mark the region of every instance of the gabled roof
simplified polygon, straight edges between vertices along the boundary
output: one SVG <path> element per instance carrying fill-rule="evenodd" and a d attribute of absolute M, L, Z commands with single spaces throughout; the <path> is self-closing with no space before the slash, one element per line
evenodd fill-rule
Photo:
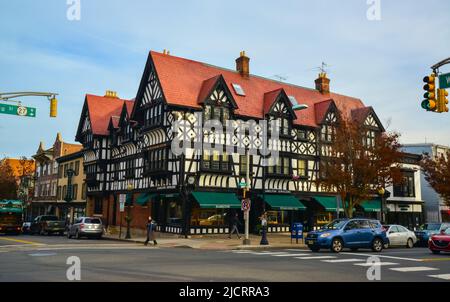
<path fill-rule="evenodd" d="M 198 97 L 197 102 L 198 104 L 202 104 L 211 93 L 218 80 L 220 79 L 221 75 L 218 75 L 203 81 Z"/>
<path fill-rule="evenodd" d="M 153 51 L 151 51 L 149 57 L 152 61 L 156 71 L 167 104 L 201 109 L 198 100 L 201 92 L 206 81 L 221 74 L 238 107 L 234 112 L 238 115 L 256 118 L 262 118 L 264 113 L 265 94 L 272 91 L 283 88 L 288 96 L 294 96 L 300 104 L 305 104 L 309 106 L 308 109 L 296 112 L 297 118 L 294 122 L 296 124 L 317 127 L 315 108 L 314 104 L 331 99 L 334 101 L 338 109 L 344 113 L 344 115 L 349 116 L 352 109 L 364 107 L 364 105 L 360 99 L 341 95 L 336 93 L 322 94 L 319 91 L 252 75 L 247 78 L 242 77 L 238 72 L 187 59 L 182 58 Z M 245 92 L 245 96 L 238 95 L 232 88 L 232 83 L 239 84 Z"/>
<path fill-rule="evenodd" d="M 80 133 L 82 125 L 84 121 L 84 116 L 88 114 L 91 125 L 92 133 L 95 135 L 108 135 L 108 128 L 111 116 L 119 116 L 123 107 L 125 102 L 126 106 L 132 110 L 132 107 L 135 101 L 126 100 L 118 98 L 101 96 L 87 94 L 85 98 L 85 104 L 82 112 L 77 134 L 77 138 Z"/>
<path fill-rule="evenodd" d="M 330 100 L 323 101 L 315 104 L 314 107 L 315 107 L 315 111 L 316 123 L 320 124 L 321 123 L 324 121 L 326 113 L 329 111 L 330 106 L 333 102 L 334 101 L 330 99 Z"/>
<path fill-rule="evenodd" d="M 283 99 L 285 104 L 286 104 L 288 111 L 295 120 L 297 117 L 292 109 L 292 105 L 286 93 L 283 88 L 281 88 L 264 94 L 264 104 L 263 111 L 264 115 L 268 114 L 271 110 L 274 105 L 280 98 Z"/>
<path fill-rule="evenodd" d="M 368 107 L 353 109 L 351 113 L 352 120 L 356 122 L 361 124 L 364 123 L 367 118 L 371 113 L 380 128 L 384 131 L 384 127 L 375 112 L 373 108 L 374 107 L 369 106 Z"/>

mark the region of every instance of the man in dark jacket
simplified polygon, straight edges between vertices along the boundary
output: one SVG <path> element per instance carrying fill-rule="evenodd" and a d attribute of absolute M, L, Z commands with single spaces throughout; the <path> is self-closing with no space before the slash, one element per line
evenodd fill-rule
<path fill-rule="evenodd" d="M 231 236 L 235 231 L 239 239 L 241 239 L 241 237 L 239 233 L 238 226 L 241 225 L 241 224 L 238 217 L 238 213 L 234 213 L 236 214 L 232 217 L 230 225 L 230 232 L 228 238 L 231 239 Z"/>
<path fill-rule="evenodd" d="M 147 238 L 144 244 L 144 245 L 148 245 L 148 242 L 153 239 L 154 245 L 157 245 L 155 230 L 155 226 L 153 222 L 151 215 L 148 219 L 147 226 Z"/>

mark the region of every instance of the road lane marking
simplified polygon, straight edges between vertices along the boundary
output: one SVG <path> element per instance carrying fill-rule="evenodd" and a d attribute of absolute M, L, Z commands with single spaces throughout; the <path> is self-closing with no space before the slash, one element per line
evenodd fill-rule
<path fill-rule="evenodd" d="M 274 255 L 283 254 L 287 254 L 287 252 L 261 252 L 259 253 L 253 253 L 256 255 Z"/>
<path fill-rule="evenodd" d="M 43 257 L 54 256 L 57 254 L 55 253 L 32 253 L 34 254 L 29 254 L 29 256 L 36 257 Z"/>
<path fill-rule="evenodd" d="M 428 275 L 428 277 L 436 278 L 446 280 L 450 280 L 450 274 L 440 274 L 438 275 Z"/>
<path fill-rule="evenodd" d="M 357 262 L 366 261 L 363 259 L 349 258 L 351 259 L 343 259 L 327 260 L 322 260 L 322 262 L 333 263 L 342 263 L 353 262 Z"/>
<path fill-rule="evenodd" d="M 247 250 L 234 250 L 231 252 L 239 254 L 251 253 L 255 253 L 255 251 Z"/>
<path fill-rule="evenodd" d="M 345 255 L 343 254 L 348 255 L 363 256 L 368 258 L 374 256 L 382 258 L 394 259 L 399 260 L 413 261 L 417 262 L 421 262 L 422 261 L 421 259 L 411 258 L 398 257 L 394 256 L 389 256 L 377 254 L 370 254 L 356 253 L 346 252 L 341 254 Z"/>
<path fill-rule="evenodd" d="M 302 256 L 308 256 L 312 254 L 298 253 L 296 254 L 279 254 L 273 255 L 271 256 L 280 257 L 287 257 Z"/>
<path fill-rule="evenodd" d="M 14 239 L 6 237 L 0 237 L 0 240 L 12 241 L 13 242 L 21 243 L 33 245 L 44 245 L 44 244 L 36 242 L 29 241 L 17 239 Z"/>
<path fill-rule="evenodd" d="M 423 258 L 425 259 L 420 259 L 424 262 L 440 261 L 450 261 L 450 258 Z"/>
<path fill-rule="evenodd" d="M 310 252 L 310 250 L 302 249 L 286 249 L 287 251 L 302 252 Z"/>
<path fill-rule="evenodd" d="M 404 272 L 415 272 L 428 271 L 439 270 L 438 268 L 424 267 L 402 267 L 398 268 L 388 268 L 393 271 Z"/>
<path fill-rule="evenodd" d="M 398 263 L 388 262 L 370 262 L 368 263 L 356 263 L 352 265 L 367 267 L 372 266 L 381 266 L 394 265 L 398 265 Z"/>
<path fill-rule="evenodd" d="M 323 259 L 333 259 L 338 257 L 334 256 L 309 256 L 311 257 L 307 256 L 309 257 L 295 257 L 296 259 L 309 260 L 314 260 L 318 259 L 316 260 Z"/>

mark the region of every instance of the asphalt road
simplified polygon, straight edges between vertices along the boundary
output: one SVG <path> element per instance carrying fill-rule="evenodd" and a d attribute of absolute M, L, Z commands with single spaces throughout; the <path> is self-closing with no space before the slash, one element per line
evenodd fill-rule
<path fill-rule="evenodd" d="M 379 254 L 370 251 L 346 252 L 337 255 L 327 251 L 315 253 L 306 250 L 284 249 L 260 251 L 229 251 L 201 250 L 186 248 L 163 248 L 109 240 L 69 240 L 65 237 L 51 236 L 0 236 L 0 282 L 17 281 L 68 281 L 66 273 L 70 265 L 66 264 L 68 257 L 75 256 L 81 260 L 81 281 L 135 281 L 139 282 L 158 281 L 188 282 L 193 281 L 304 281 L 356 281 L 377 282 L 368 280 L 367 276 L 368 268 L 371 276 L 379 269 L 381 281 L 422 281 L 431 282 L 450 281 L 450 254 L 434 255 L 425 248 L 403 249 L 388 249 Z M 379 256 L 376 266 L 367 266 L 367 259 L 372 256 Z"/>

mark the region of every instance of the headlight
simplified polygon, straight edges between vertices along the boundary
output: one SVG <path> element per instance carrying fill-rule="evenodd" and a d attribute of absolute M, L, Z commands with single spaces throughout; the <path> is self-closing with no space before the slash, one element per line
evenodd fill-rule
<path fill-rule="evenodd" d="M 325 238 L 330 236 L 332 234 L 330 233 L 324 233 L 320 235 L 320 238 Z"/>

